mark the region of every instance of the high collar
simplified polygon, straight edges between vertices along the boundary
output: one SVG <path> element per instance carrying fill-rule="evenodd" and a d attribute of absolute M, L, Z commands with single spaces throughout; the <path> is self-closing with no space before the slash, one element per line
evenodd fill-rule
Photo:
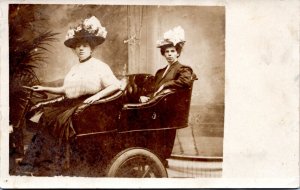
<path fill-rule="evenodd" d="M 90 56 L 83 60 L 79 60 L 80 64 L 81 63 L 85 62 L 92 58 L 91 54 Z"/>

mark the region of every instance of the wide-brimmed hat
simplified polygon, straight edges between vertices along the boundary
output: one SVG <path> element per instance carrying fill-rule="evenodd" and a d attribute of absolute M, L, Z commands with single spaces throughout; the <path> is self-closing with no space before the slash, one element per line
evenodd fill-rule
<path fill-rule="evenodd" d="M 106 28 L 102 26 L 100 22 L 95 16 L 91 16 L 91 17 L 84 20 L 80 24 L 75 27 L 70 28 L 67 33 L 65 42 L 64 43 L 67 47 L 74 48 L 75 48 L 76 44 L 80 42 L 88 42 L 91 46 L 95 47 L 98 45 L 102 44 L 105 40 L 107 33 Z"/>
<path fill-rule="evenodd" d="M 164 46 L 171 45 L 176 46 L 177 44 L 181 44 L 183 47 L 183 45 L 185 42 L 185 36 L 183 28 L 180 26 L 178 26 L 164 33 L 163 39 L 157 41 L 157 47 L 160 48 Z"/>

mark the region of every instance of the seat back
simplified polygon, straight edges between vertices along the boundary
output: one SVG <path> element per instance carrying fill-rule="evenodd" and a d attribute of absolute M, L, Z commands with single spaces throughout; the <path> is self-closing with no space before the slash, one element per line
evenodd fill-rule
<path fill-rule="evenodd" d="M 128 83 L 132 86 L 127 87 L 127 95 L 128 102 L 123 102 L 123 107 L 121 117 L 121 125 L 119 128 L 119 132 L 142 130 L 157 130 L 166 129 L 183 128 L 188 126 L 188 121 L 192 90 L 193 86 L 185 88 L 173 89 L 166 89 L 162 91 L 147 102 L 145 103 L 139 103 L 138 100 L 139 96 L 144 95 L 154 86 L 147 88 L 148 83 L 141 89 L 137 88 L 143 84 L 137 83 L 132 83 L 132 81 Z M 196 80 L 196 77 L 193 77 L 193 80 Z M 137 80 L 137 77 L 132 78 Z M 138 82 L 144 82 L 139 80 Z"/>
<path fill-rule="evenodd" d="M 149 93 L 153 92 L 154 88 L 154 76 L 149 74 L 131 74 L 126 77 L 127 81 L 127 86 L 124 93 L 124 103 L 138 103 L 139 101 L 140 96 L 144 96 L 149 94 Z"/>

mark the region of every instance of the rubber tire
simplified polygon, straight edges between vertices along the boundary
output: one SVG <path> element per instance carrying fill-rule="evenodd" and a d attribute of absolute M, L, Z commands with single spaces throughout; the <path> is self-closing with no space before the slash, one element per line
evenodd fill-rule
<path fill-rule="evenodd" d="M 119 153 L 113 158 L 108 167 L 107 172 L 107 177 L 133 177 L 131 176 L 118 176 L 118 171 L 126 162 L 136 158 L 140 159 L 142 158 L 155 167 L 154 169 L 158 175 L 154 177 L 160 178 L 163 177 L 168 177 L 168 175 L 166 169 L 159 158 L 153 153 L 150 151 L 146 149 L 142 148 L 128 148 Z"/>

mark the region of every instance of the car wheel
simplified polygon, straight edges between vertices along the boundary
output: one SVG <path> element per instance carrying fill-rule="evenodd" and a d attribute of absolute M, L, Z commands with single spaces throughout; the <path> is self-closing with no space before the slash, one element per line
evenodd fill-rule
<path fill-rule="evenodd" d="M 141 148 L 130 148 L 121 152 L 114 157 L 109 166 L 107 172 L 107 177 L 116 177 L 149 178 L 155 178 L 168 177 L 167 172 L 164 166 L 158 157 L 153 153 L 148 150 Z"/>

